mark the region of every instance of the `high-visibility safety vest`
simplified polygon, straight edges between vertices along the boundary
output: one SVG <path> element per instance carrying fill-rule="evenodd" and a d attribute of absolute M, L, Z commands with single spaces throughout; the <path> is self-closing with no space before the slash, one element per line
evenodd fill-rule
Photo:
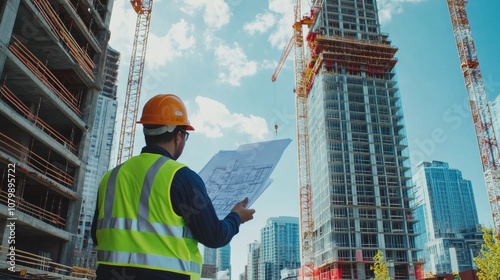
<path fill-rule="evenodd" d="M 98 264 L 126 266 L 166 271 L 189 275 L 191 280 L 197 280 L 201 278 L 202 257 L 198 249 L 198 242 L 193 237 L 183 218 L 175 213 L 171 204 L 170 191 L 173 178 L 176 172 L 185 165 L 158 154 L 143 153 L 130 159 L 124 163 L 105 174 L 100 183 L 98 194 L 98 224 L 96 233 L 98 242 Z"/>

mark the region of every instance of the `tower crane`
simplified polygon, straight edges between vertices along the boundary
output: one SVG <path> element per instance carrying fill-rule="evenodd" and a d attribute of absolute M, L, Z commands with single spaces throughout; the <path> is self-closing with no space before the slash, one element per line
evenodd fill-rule
<path fill-rule="evenodd" d="M 117 160 L 117 166 L 132 156 L 133 150 L 136 127 L 136 121 L 138 113 L 138 107 L 140 99 L 141 89 L 147 45 L 153 2 L 153 0 L 130 0 L 133 8 L 137 14 L 136 26 L 129 70 L 122 121 Z"/>
<path fill-rule="evenodd" d="M 499 150 L 493 128 L 488 101 L 473 39 L 465 7 L 469 0 L 447 0 L 448 7 L 461 66 L 469 101 L 483 169 L 493 220 L 494 232 L 500 237 L 500 189 Z"/>
<path fill-rule="evenodd" d="M 313 279 L 314 263 L 313 230 L 313 224 L 311 202 L 310 161 L 309 154 L 308 124 L 307 99 L 308 92 L 306 86 L 307 80 L 305 74 L 306 64 L 304 50 L 303 25 L 310 27 L 314 21 L 315 13 L 321 8 L 322 0 L 316 0 L 314 4 L 311 16 L 302 16 L 301 0 L 296 0 L 294 14 L 293 35 L 288 43 L 285 47 L 277 66 L 272 76 L 272 82 L 276 81 L 277 77 L 293 46 L 295 54 L 294 60 L 295 78 L 296 123 L 298 146 L 298 159 L 300 207 L 301 256 L 301 279 Z"/>

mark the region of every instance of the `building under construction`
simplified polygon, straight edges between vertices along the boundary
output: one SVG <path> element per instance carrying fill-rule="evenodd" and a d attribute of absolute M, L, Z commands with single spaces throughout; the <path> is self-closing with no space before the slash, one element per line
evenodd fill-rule
<path fill-rule="evenodd" d="M 1 263 L 5 265 L 5 246 L 11 244 L 8 237 L 15 236 L 16 264 L 46 270 L 59 263 L 68 265 L 75 247 L 75 235 L 77 231 L 81 205 L 81 198 L 90 142 L 90 134 L 97 106 L 98 94 L 103 88 L 103 75 L 108 40 L 110 35 L 109 24 L 114 0 L 0 0 L 0 171 L 1 175 L 0 200 L 0 219 L 2 254 Z M 15 229 L 6 227 L 15 221 Z"/>
<path fill-rule="evenodd" d="M 314 21 L 307 36 L 308 52 L 304 76 L 307 95 L 308 131 L 310 158 L 311 198 L 314 263 L 314 279 L 369 279 L 374 276 L 370 268 L 378 249 L 382 251 L 389 265 L 391 279 L 420 279 L 422 263 L 416 258 L 413 227 L 415 223 L 410 206 L 411 177 L 402 107 L 394 70 L 397 60 L 395 56 L 397 50 L 388 39 L 388 35 L 381 33 L 375 0 L 323 0 L 319 8 L 312 10 Z"/>

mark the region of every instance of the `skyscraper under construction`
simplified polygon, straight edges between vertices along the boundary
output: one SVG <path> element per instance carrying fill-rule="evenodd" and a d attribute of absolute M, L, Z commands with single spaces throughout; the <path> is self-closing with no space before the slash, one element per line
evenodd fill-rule
<path fill-rule="evenodd" d="M 378 249 L 383 252 L 387 261 L 392 279 L 415 279 L 421 272 L 421 264 L 416 257 L 413 227 L 415 221 L 409 204 L 410 200 L 411 177 L 402 107 L 394 71 L 397 48 L 392 46 L 387 34 L 381 33 L 376 0 L 323 0 L 320 9 L 313 10 L 315 20 L 307 37 L 309 62 L 305 71 L 306 86 L 308 94 L 308 133 L 310 157 L 311 199 L 314 245 L 314 274 L 322 279 L 368 279 L 373 276 L 370 266 Z"/>
<path fill-rule="evenodd" d="M 0 205 L 1 252 L 2 266 L 6 263 L 5 246 L 14 245 L 8 240 L 9 236 L 15 236 L 15 270 L 21 266 L 46 270 L 71 272 L 71 255 L 75 247 L 83 186 L 90 142 L 90 135 L 98 101 L 98 94 L 103 88 L 103 73 L 109 36 L 109 24 L 114 1 L 106 0 L 0 0 Z M 10 229 L 5 226 L 13 222 L 16 226 Z M 57 267 L 61 264 L 70 265 Z"/>

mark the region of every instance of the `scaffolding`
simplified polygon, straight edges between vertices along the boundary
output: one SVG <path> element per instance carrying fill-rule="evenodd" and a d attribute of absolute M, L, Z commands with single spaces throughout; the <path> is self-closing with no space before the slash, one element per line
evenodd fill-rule
<path fill-rule="evenodd" d="M 314 82 L 314 78 L 323 65 L 326 71 L 341 72 L 343 68 L 345 74 L 360 76 L 362 71 L 365 73 L 367 78 L 373 77 L 382 78 L 385 73 L 391 72 L 397 62 L 395 55 L 398 49 L 392 46 L 388 43 L 374 42 L 367 42 L 347 38 L 326 36 L 319 35 L 318 33 L 310 32 L 307 37 L 308 44 L 310 51 L 310 60 L 305 75 L 307 82 L 307 91 L 309 92 Z"/>

